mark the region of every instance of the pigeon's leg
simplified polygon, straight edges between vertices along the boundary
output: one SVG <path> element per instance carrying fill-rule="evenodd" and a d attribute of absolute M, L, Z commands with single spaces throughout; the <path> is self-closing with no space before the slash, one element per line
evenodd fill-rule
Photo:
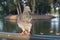
<path fill-rule="evenodd" d="M 24 25 L 18 23 L 18 26 L 22 29 L 22 33 L 21 31 L 20 35 L 24 35 L 24 31 L 25 31 Z"/>
<path fill-rule="evenodd" d="M 22 31 L 20 34 L 21 36 L 24 35 L 25 30 L 23 28 Z"/>
<path fill-rule="evenodd" d="M 31 35 L 31 30 L 32 24 L 30 22 L 27 27 L 27 35 Z"/>
<path fill-rule="evenodd" d="M 24 35 L 24 32 L 21 32 L 20 34 L 21 36 Z"/>

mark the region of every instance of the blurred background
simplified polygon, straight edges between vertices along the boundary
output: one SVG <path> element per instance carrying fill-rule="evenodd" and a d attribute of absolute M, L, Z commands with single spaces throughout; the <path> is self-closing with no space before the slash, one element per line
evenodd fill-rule
<path fill-rule="evenodd" d="M 59 36 L 60 35 L 60 0 L 0 0 L 0 32 L 10 32 L 10 33 L 15 33 L 16 31 L 17 24 L 16 23 L 12 23 L 12 22 L 7 21 L 4 19 L 6 16 L 9 16 L 9 15 L 17 15 L 18 13 L 17 13 L 17 4 L 19 2 L 21 7 L 21 10 L 23 12 L 23 9 L 24 9 L 24 4 L 27 4 L 28 6 L 30 6 L 30 9 L 31 9 L 33 15 L 52 15 L 55 16 L 56 18 L 50 19 L 50 20 L 35 20 L 35 22 L 33 23 L 32 32 L 33 34 L 39 34 L 39 35 L 58 35 Z M 0 39 L 0 40 L 9 40 L 4 38 L 3 39 Z M 48 39 L 44 39 L 44 40 L 48 40 Z M 55 39 L 55 40 L 58 40 L 58 39 Z M 9 39 L 12 40 L 12 39 Z M 26 2 L 26 3 L 25 3 Z M 42 40 L 42 39 L 41 40 Z"/>

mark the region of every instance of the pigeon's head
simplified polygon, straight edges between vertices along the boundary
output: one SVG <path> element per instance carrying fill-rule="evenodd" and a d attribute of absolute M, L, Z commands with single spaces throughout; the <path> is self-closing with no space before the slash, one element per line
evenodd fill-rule
<path fill-rule="evenodd" d="M 31 11 L 29 6 L 26 6 L 24 9 L 23 13 L 30 13 Z"/>

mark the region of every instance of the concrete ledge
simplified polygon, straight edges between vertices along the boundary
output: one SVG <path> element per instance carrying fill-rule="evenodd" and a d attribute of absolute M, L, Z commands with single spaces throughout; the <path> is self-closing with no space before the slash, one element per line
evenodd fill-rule
<path fill-rule="evenodd" d="M 60 39 L 60 36 L 54 35 L 39 35 L 35 34 L 29 35 L 31 36 L 25 35 L 21 36 L 20 33 L 12 33 L 4 32 L 0 32 L 0 38 L 6 38 L 10 39 L 14 39 L 18 40 L 16 39 L 21 40 L 22 39 L 26 40 L 33 39 L 37 40 L 44 39 Z"/>
<path fill-rule="evenodd" d="M 49 15 L 32 15 L 32 19 L 35 20 L 49 20 L 56 17 Z M 16 22 L 17 18 L 17 15 L 9 15 L 11 16 L 6 16 L 5 19 L 6 21 L 15 22 Z"/>

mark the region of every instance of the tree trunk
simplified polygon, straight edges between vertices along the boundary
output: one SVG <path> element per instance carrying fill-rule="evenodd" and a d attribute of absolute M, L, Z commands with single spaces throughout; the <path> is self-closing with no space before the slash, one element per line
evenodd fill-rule
<path fill-rule="evenodd" d="M 35 10 L 35 0 L 33 0 L 32 7 L 32 14 L 34 14 Z"/>

